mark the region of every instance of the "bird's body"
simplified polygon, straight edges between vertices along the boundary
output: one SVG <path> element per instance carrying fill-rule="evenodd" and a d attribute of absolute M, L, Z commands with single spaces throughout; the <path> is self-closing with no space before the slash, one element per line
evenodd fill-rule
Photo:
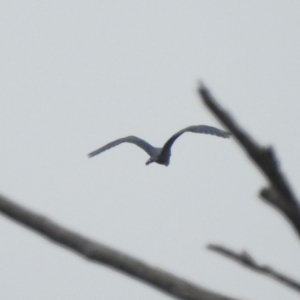
<path fill-rule="evenodd" d="M 169 165 L 171 154 L 171 148 L 176 139 L 181 135 L 186 132 L 200 133 L 213 135 L 225 138 L 229 138 L 230 133 L 224 131 L 211 126 L 203 125 L 196 125 L 194 126 L 190 126 L 179 131 L 169 138 L 166 142 L 162 148 L 154 147 L 148 143 L 144 140 L 134 136 L 130 136 L 118 139 L 88 154 L 89 157 L 92 157 L 120 144 L 125 142 L 132 143 L 141 148 L 146 152 L 147 152 L 150 157 L 146 164 L 147 165 L 154 162 L 167 166 Z"/>

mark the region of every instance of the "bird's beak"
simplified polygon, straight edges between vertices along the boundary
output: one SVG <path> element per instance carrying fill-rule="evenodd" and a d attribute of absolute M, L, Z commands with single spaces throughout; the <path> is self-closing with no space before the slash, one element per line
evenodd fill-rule
<path fill-rule="evenodd" d="M 145 164 L 148 165 L 154 162 L 150 159 L 148 160 L 147 160 Z"/>

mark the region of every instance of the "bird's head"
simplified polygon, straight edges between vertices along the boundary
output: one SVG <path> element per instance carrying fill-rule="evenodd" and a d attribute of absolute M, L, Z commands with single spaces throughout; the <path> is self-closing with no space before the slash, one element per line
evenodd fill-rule
<path fill-rule="evenodd" d="M 146 162 L 145 164 L 148 165 L 154 162 L 150 157 Z"/>
<path fill-rule="evenodd" d="M 160 161 L 162 160 L 152 160 L 150 157 L 149 160 L 146 161 L 146 165 L 148 165 L 154 162 L 159 163 L 157 164 L 168 166 L 170 162 L 169 158 L 168 160 Z"/>

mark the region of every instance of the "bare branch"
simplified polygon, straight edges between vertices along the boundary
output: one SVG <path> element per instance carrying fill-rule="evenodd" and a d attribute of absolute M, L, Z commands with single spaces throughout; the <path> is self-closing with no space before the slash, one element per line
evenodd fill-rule
<path fill-rule="evenodd" d="M 205 104 L 228 130 L 230 131 L 240 144 L 254 164 L 256 165 L 269 182 L 271 187 L 263 189 L 260 194 L 268 203 L 275 207 L 289 220 L 296 230 L 299 238 L 300 236 L 300 210 L 298 202 L 289 184 L 281 171 L 273 149 L 270 147 L 262 147 L 241 128 L 233 119 L 217 102 L 206 87 L 202 84 L 201 84 L 198 91 Z"/>
<path fill-rule="evenodd" d="M 142 261 L 123 253 L 102 244 L 96 242 L 86 237 L 61 226 L 47 218 L 17 204 L 0 194 L 0 212 L 18 222 L 41 234 L 45 237 L 73 251 L 89 260 L 108 266 L 114 269 L 131 276 L 160 290 L 176 298 L 192 300 L 233 300 L 233 298 L 229 298 L 209 291 L 160 269 L 152 266 Z"/>
<path fill-rule="evenodd" d="M 223 246 L 211 244 L 206 247 L 210 250 L 217 253 L 229 258 L 252 270 L 260 273 L 270 277 L 287 286 L 299 292 L 300 292 L 300 283 L 293 279 L 289 277 L 284 275 L 270 267 L 266 265 L 260 265 L 245 251 L 238 253 L 231 250 Z"/>

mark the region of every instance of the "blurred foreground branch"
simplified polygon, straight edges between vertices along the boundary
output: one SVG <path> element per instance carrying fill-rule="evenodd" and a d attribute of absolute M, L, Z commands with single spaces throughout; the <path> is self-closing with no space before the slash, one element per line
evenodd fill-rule
<path fill-rule="evenodd" d="M 266 202 L 276 208 L 290 221 L 297 233 L 300 239 L 300 213 L 299 204 L 289 184 L 280 169 L 274 150 L 270 147 L 262 147 L 241 128 L 233 119 L 217 102 L 206 87 L 202 84 L 201 84 L 198 91 L 205 104 L 226 128 L 230 131 L 240 144 L 254 164 L 259 168 L 268 181 L 270 186 L 262 189 L 260 195 Z"/>
<path fill-rule="evenodd" d="M 205 104 L 219 120 L 233 135 L 237 140 L 248 155 L 249 159 L 255 164 L 265 177 L 269 183 L 269 187 L 265 187 L 260 191 L 260 195 L 266 202 L 274 207 L 285 217 L 289 220 L 299 237 L 300 237 L 300 212 L 299 203 L 294 194 L 288 182 L 280 169 L 274 150 L 270 147 L 262 147 L 241 128 L 233 119 L 217 102 L 205 86 L 202 83 L 199 88 L 199 93 Z M 245 252 L 239 254 L 222 246 L 214 245 L 208 245 L 209 249 L 237 261 L 247 267 L 271 277 L 276 280 L 300 292 L 300 284 L 293 279 L 287 277 L 267 266 L 259 266 L 250 255 Z"/>
<path fill-rule="evenodd" d="M 47 218 L 17 204 L 0 194 L 0 212 L 7 216 L 37 232 L 49 239 L 83 256 L 87 259 L 110 267 L 131 276 L 148 284 L 172 296 L 180 299 L 195 300 L 233 300 L 233 299 L 213 293 L 164 271 L 149 265 L 142 261 L 104 245 L 91 240 L 86 237 L 61 226 Z"/>
<path fill-rule="evenodd" d="M 287 286 L 294 289 L 298 292 L 300 292 L 300 283 L 295 280 L 284 275 L 275 270 L 271 267 L 266 265 L 259 265 L 248 253 L 244 251 L 240 253 L 237 253 L 223 246 L 210 244 L 206 247 L 212 251 L 222 255 L 235 261 L 248 268 L 252 269 L 252 270 L 260 273 L 270 277 Z"/>

